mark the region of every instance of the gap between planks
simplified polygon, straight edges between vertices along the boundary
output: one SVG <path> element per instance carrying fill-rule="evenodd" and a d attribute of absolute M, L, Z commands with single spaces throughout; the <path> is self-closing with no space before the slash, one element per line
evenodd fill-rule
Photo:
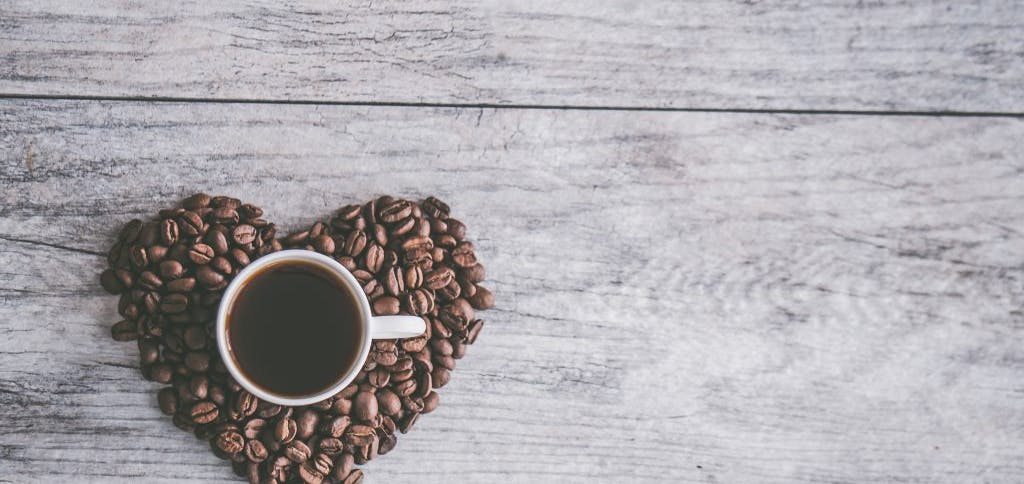
<path fill-rule="evenodd" d="M 810 109 L 761 109 L 693 107 L 689 108 L 598 105 L 505 104 L 501 103 L 434 103 L 375 101 L 342 101 L 299 99 L 214 98 L 143 96 L 61 95 L 0 93 L 0 100 L 31 100 L 177 103 L 297 105 L 355 106 L 364 107 L 434 108 L 538 110 L 606 111 L 641 112 L 767 114 L 879 116 L 908 116 L 990 118 L 1007 118 L 1024 119 L 1024 112 L 923 110 L 832 110 Z"/>

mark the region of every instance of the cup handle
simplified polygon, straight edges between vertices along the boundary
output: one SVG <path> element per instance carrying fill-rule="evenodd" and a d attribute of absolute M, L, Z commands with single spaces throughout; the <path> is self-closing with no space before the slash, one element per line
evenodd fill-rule
<path fill-rule="evenodd" d="M 378 316 L 371 318 L 370 325 L 370 333 L 371 339 L 387 339 L 410 338 L 416 337 L 424 334 L 426 328 L 424 319 L 418 316 Z"/>

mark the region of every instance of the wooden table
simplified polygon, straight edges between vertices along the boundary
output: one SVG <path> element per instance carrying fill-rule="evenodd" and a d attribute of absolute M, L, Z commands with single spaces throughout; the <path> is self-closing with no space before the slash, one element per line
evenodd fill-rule
<path fill-rule="evenodd" d="M 0 482 L 232 482 L 231 469 L 157 411 L 154 385 L 139 379 L 134 346 L 109 339 L 116 307 L 96 281 L 117 226 L 197 190 L 235 195 L 259 204 L 284 228 L 300 228 L 343 204 L 383 193 L 442 197 L 469 226 L 499 300 L 483 333 L 441 394 L 442 406 L 401 439 L 396 450 L 364 467 L 372 483 L 1024 482 L 1024 4 L 1014 0 L 905 2 L 546 1 L 276 2 L 94 2 L 0 1 Z"/>

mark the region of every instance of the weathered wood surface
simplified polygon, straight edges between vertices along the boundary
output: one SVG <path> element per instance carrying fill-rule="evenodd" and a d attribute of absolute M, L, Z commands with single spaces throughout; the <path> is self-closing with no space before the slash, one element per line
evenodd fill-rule
<path fill-rule="evenodd" d="M 252 0 L 161 2 L 5 0 L 0 5 L 0 93 L 25 94 L 329 100 L 333 101 L 821 110 L 938 110 L 1024 112 L 1024 3 L 1013 0 L 990 0 L 793 2 L 572 0 L 565 1 L 447 0 L 325 2 L 314 0 L 288 2 Z"/>
<path fill-rule="evenodd" d="M 401 439 L 396 450 L 367 466 L 371 483 L 780 482 L 1021 482 L 1024 474 L 1024 121 L 1008 119 L 437 109 L 142 103 L 5 101 L 0 113 L 0 482 L 224 482 L 232 477 L 228 466 L 157 412 L 154 391 L 137 373 L 134 345 L 111 341 L 108 326 L 116 320 L 115 300 L 99 289 L 96 276 L 117 225 L 198 190 L 233 194 L 265 206 L 269 217 L 290 228 L 306 224 L 344 203 L 386 192 L 415 197 L 437 194 L 451 203 L 477 242 L 499 301 L 483 333 L 441 394 L 442 406 Z"/>

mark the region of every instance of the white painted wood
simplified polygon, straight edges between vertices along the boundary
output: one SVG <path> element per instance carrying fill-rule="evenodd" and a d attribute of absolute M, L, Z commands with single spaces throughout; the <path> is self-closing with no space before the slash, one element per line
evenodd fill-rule
<path fill-rule="evenodd" d="M 769 2 L 646 0 L 534 0 L 296 1 L 232 0 L 224 1 L 70 2 L 62 0 L 7 0 L 0 3 L 0 93 L 25 94 L 324 100 L 351 102 L 474 103 L 743 109 L 1024 111 L 1024 28 L 1024 3 L 1012 0 Z"/>
<path fill-rule="evenodd" d="M 343 204 L 384 192 L 416 197 L 437 193 L 468 224 L 498 299 L 481 336 L 441 393 L 441 408 L 423 419 L 392 453 L 366 466 L 370 483 L 778 482 L 1021 482 L 1024 470 L 1024 122 L 1005 119 L 656 113 L 140 103 L 6 101 L 0 104 L 0 482 L 225 482 L 231 470 L 157 411 L 154 390 L 138 376 L 133 345 L 110 340 L 116 300 L 99 290 L 96 274 L 118 223 L 149 213 L 194 190 L 236 195 L 265 206 L 268 217 L 289 228 L 304 225 Z"/>

